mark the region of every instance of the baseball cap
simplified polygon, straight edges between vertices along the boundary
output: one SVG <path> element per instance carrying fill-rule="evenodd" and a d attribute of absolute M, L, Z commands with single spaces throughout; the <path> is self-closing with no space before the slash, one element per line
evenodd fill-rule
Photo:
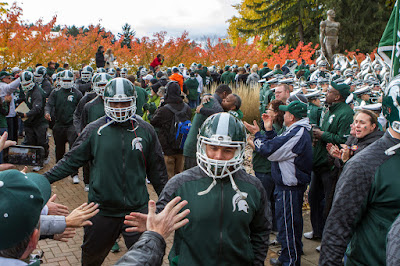
<path fill-rule="evenodd" d="M 307 104 L 300 101 L 294 101 L 287 105 L 280 105 L 279 108 L 282 111 L 287 111 L 294 115 L 297 118 L 303 118 L 307 116 Z"/>
<path fill-rule="evenodd" d="M 224 67 L 225 71 L 229 70 L 230 66 L 228 65 L 227 65 Z"/>
<path fill-rule="evenodd" d="M 153 77 L 151 74 L 147 74 L 144 78 L 143 76 L 143 80 L 147 80 L 149 81 L 154 78 Z"/>
<path fill-rule="evenodd" d="M 334 82 L 331 82 L 330 84 L 332 88 L 333 88 L 338 91 L 340 95 L 344 98 L 347 98 L 350 94 L 350 86 L 344 83 L 338 84 Z"/>
<path fill-rule="evenodd" d="M 49 199 L 51 194 L 51 187 L 49 182 L 44 176 L 34 173 L 25 174 L 17 170 L 7 170 L 0 172 L 0 250 L 8 249 L 14 246 L 31 235 L 38 223 L 41 211 Z"/>
<path fill-rule="evenodd" d="M 12 74 L 5 71 L 1 71 L 0 74 L 0 80 L 1 80 L 6 77 L 8 76 L 12 76 Z"/>

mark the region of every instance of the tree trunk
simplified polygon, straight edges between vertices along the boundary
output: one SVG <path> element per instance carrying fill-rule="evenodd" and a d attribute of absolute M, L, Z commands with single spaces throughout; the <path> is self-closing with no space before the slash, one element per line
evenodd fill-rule
<path fill-rule="evenodd" d="M 298 25 L 298 29 L 299 37 L 300 41 L 304 43 L 304 30 L 302 22 L 302 20 L 301 16 L 299 16 Z"/>

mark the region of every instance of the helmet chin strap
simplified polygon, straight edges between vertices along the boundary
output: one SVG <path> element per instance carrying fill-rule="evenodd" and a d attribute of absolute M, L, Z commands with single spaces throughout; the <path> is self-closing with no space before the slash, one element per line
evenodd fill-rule
<path fill-rule="evenodd" d="M 234 181 L 234 180 L 231 174 L 229 174 L 229 178 L 232 186 L 232 188 L 236 193 L 240 195 L 243 200 L 247 198 L 239 189 Z M 213 178 L 213 181 L 207 189 L 203 191 L 196 193 L 200 196 L 204 195 L 210 192 L 213 187 L 216 186 L 217 183 L 215 178 Z"/>
<path fill-rule="evenodd" d="M 385 154 L 389 156 L 395 155 L 397 153 L 394 151 L 400 148 L 400 143 L 399 143 L 395 145 L 385 151 Z"/>

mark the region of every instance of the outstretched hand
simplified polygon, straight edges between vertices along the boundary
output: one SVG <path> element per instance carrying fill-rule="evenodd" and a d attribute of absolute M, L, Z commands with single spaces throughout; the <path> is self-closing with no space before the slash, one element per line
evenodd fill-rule
<path fill-rule="evenodd" d="M 69 213 L 68 208 L 67 206 L 60 204 L 54 202 L 57 196 L 55 193 L 49 200 L 46 205 L 47 205 L 48 209 L 48 215 L 53 215 L 68 216 Z"/>
<path fill-rule="evenodd" d="M 156 203 L 152 200 L 149 201 L 148 206 L 149 211 L 147 215 L 139 213 L 132 213 L 126 217 L 124 223 L 133 227 L 125 229 L 127 232 L 131 232 L 135 231 L 142 232 L 146 230 L 157 232 L 165 238 L 166 238 L 174 231 L 180 228 L 188 223 L 190 221 L 186 217 L 190 212 L 189 208 L 181 212 L 180 212 L 184 206 L 188 204 L 186 200 L 179 202 L 181 199 L 181 197 L 176 197 L 169 202 L 161 213 L 156 214 Z"/>
<path fill-rule="evenodd" d="M 66 218 L 66 223 L 67 227 L 73 227 L 71 228 L 78 227 L 88 226 L 92 225 L 92 222 L 88 220 L 96 215 L 99 211 L 98 209 L 99 205 L 92 202 L 92 203 L 89 204 L 85 203 L 80 206 L 72 211 Z"/>

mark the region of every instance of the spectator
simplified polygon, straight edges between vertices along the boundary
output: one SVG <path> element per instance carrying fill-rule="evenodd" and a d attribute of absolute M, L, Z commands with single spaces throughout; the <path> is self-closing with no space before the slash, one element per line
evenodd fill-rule
<path fill-rule="evenodd" d="M 270 265 L 301 265 L 302 243 L 301 241 L 303 228 L 302 208 L 304 193 L 311 177 L 312 165 L 312 149 L 310 132 L 311 126 L 307 117 L 307 104 L 300 101 L 294 101 L 287 105 L 278 106 L 281 111 L 285 111 L 284 122 L 287 128 L 283 134 L 278 136 L 273 129 L 273 118 L 269 115 L 264 113 L 262 117 L 266 131 L 264 136 L 260 134 L 260 129 L 254 120 L 253 126 L 245 122 L 246 127 L 255 137 L 254 143 L 248 142 L 255 150 L 270 160 L 272 165 L 272 177 L 275 183 L 275 208 L 279 238 L 278 240 L 282 246 L 281 253 L 278 259 L 270 259 Z"/>
<path fill-rule="evenodd" d="M 241 110 L 240 109 L 242 102 L 241 97 L 236 94 L 229 94 L 226 98 L 222 100 L 221 105 L 224 110 L 224 111 L 229 113 L 235 117 L 240 120 L 243 118 L 243 114 Z"/>
<path fill-rule="evenodd" d="M 13 82 L 12 79 L 12 75 L 9 73 L 5 71 L 1 71 L 0 74 L 0 97 L 4 97 L 10 94 L 12 99 L 11 99 L 9 108 L 9 112 L 7 116 L 7 126 L 9 134 L 8 135 L 10 140 L 17 141 L 18 139 L 18 119 L 16 115 L 15 108 L 15 104 L 14 97 L 13 93 L 19 88 L 20 84 L 20 78 L 16 78 Z"/>
<path fill-rule="evenodd" d="M 271 71 L 272 70 L 268 67 L 268 63 L 266 62 L 263 63 L 263 67 L 259 72 L 260 79 L 261 78 L 263 78 L 263 76 Z"/>
<path fill-rule="evenodd" d="M 171 80 L 178 82 L 179 85 L 181 89 L 182 92 L 183 90 L 184 79 L 183 77 L 179 72 L 179 68 L 175 67 L 172 68 L 172 72 L 173 74 L 168 78 Z"/>
<path fill-rule="evenodd" d="M 225 69 L 224 67 L 225 72 L 223 74 L 222 72 L 221 78 L 221 82 L 224 84 L 228 84 L 228 85 L 232 83 L 234 83 L 235 79 L 235 74 L 230 71 L 230 66 L 225 66 Z"/>
<path fill-rule="evenodd" d="M 176 113 L 183 114 L 178 117 L 182 117 L 181 122 L 186 121 L 191 119 L 191 108 L 185 103 L 183 101 L 178 83 L 174 82 L 169 82 L 166 87 L 166 94 L 163 105 L 160 106 L 155 113 L 150 123 L 158 130 L 158 135 L 163 152 L 169 178 L 171 178 L 177 174 L 182 172 L 184 167 L 184 163 L 183 150 L 180 148 L 174 147 L 174 137 L 171 138 L 171 127 L 173 127 L 172 123 L 176 122 L 174 118 Z"/>
<path fill-rule="evenodd" d="M 272 225 L 272 231 L 277 232 L 277 226 L 275 212 L 275 202 L 274 191 L 275 185 L 274 180 L 271 175 L 271 163 L 268 159 L 257 152 L 253 148 L 252 158 L 252 162 L 253 168 L 255 175 L 261 182 L 267 194 L 267 198 L 271 203 Z M 268 106 L 266 112 L 273 120 L 273 129 L 279 136 L 284 130 L 283 124 L 284 120 L 284 112 L 279 109 L 279 106 L 285 104 L 282 102 L 277 100 L 273 100 Z M 260 134 L 265 137 L 265 130 L 261 130 Z"/>
<path fill-rule="evenodd" d="M 155 68 L 162 65 L 164 61 L 164 56 L 162 54 L 158 54 L 155 59 L 154 59 L 150 65 L 150 70 L 154 73 L 156 73 Z"/>
<path fill-rule="evenodd" d="M 387 86 L 383 96 L 383 112 L 389 124 L 388 129 L 383 137 L 373 143 L 350 159 L 345 165 L 337 184 L 331 211 L 327 219 L 321 244 L 321 253 L 319 261 L 319 265 L 340 265 L 346 251 L 346 265 L 386 265 L 386 239 L 390 228 L 400 212 L 400 197 L 399 190 L 400 184 L 399 173 L 400 169 L 398 149 L 400 148 L 400 141 L 399 96 L 400 77 L 396 75 Z"/>
<path fill-rule="evenodd" d="M 108 48 L 104 56 L 105 64 L 105 68 L 108 69 L 112 68 L 113 70 L 114 66 L 114 62 L 116 59 L 117 58 L 113 55 L 112 50 L 111 48 Z"/>
<path fill-rule="evenodd" d="M 190 78 L 185 81 L 185 85 L 187 89 L 188 92 L 187 97 L 189 101 L 189 105 L 192 109 L 196 108 L 199 103 L 199 92 L 198 94 L 199 83 L 196 78 L 196 74 L 193 72 L 190 73 Z"/>
<path fill-rule="evenodd" d="M 333 179 L 331 170 L 332 164 L 328 159 L 328 154 L 325 146 L 329 143 L 339 145 L 345 143 L 350 131 L 350 125 L 353 121 L 353 111 L 345 102 L 346 98 L 350 95 L 350 89 L 348 85 L 344 84 L 337 84 L 331 81 L 331 85 L 326 96 L 326 102 L 329 106 L 324 115 L 320 123 L 320 127 L 313 127 L 314 146 L 313 153 L 313 175 L 311 181 L 309 193 L 308 197 L 310 206 L 310 217 L 313 231 L 305 233 L 304 236 L 309 239 L 321 238 L 324 230 L 326 217 L 323 213 L 327 213 L 324 201 L 328 199 L 329 195 L 333 188 Z"/>
<path fill-rule="evenodd" d="M 286 103 L 287 100 L 290 96 L 290 87 L 286 84 L 281 84 L 275 88 L 275 99 L 282 102 Z"/>
<path fill-rule="evenodd" d="M 260 76 L 257 74 L 258 70 L 258 67 L 255 63 L 251 69 L 251 74 L 247 77 L 246 84 L 251 87 L 257 87 L 259 85 L 258 81 L 260 80 Z"/>
<path fill-rule="evenodd" d="M 95 61 L 96 59 L 96 67 L 99 68 L 104 68 L 105 66 L 105 62 L 106 64 L 105 59 L 104 53 L 105 51 L 104 46 L 99 46 L 97 51 L 96 54 Z"/>

